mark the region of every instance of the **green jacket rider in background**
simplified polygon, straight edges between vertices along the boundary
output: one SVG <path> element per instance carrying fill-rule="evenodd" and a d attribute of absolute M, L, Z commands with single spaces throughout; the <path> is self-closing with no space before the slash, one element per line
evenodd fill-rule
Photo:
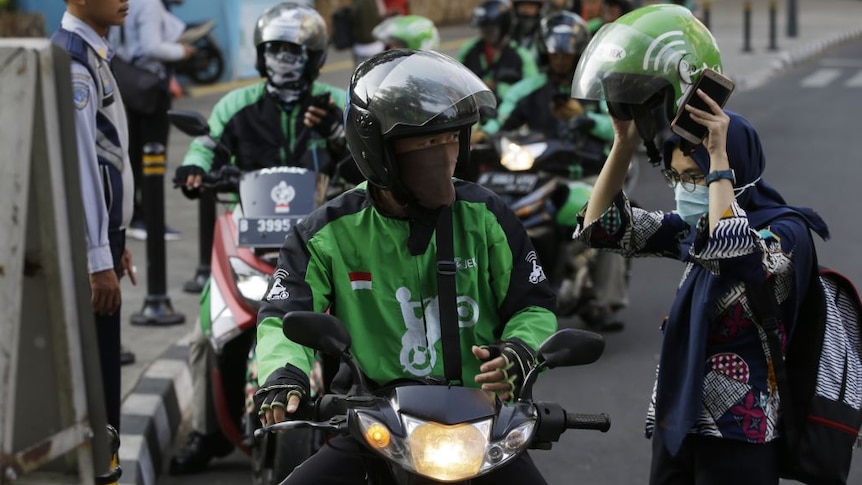
<path fill-rule="evenodd" d="M 265 11 L 257 21 L 254 36 L 257 53 L 257 68 L 265 81 L 231 91 L 216 103 L 208 122 L 212 139 L 201 137 L 194 140 L 181 166 L 177 168 L 175 179 L 183 183 L 183 192 L 194 198 L 199 192 L 204 174 L 227 164 L 234 164 L 244 171 L 279 166 L 297 166 L 332 175 L 337 161 L 344 158 L 347 153 L 340 106 L 344 106 L 345 94 L 343 90 L 315 81 L 325 60 L 328 38 L 324 21 L 316 11 L 304 5 L 292 3 L 281 3 Z M 207 379 L 209 371 L 207 363 L 213 352 L 199 324 L 190 343 L 189 358 L 193 388 L 192 429 L 186 445 L 171 460 L 170 471 L 173 475 L 202 472 L 212 458 L 227 455 L 233 448 L 233 444 L 224 437 L 214 415 Z M 312 96 L 326 95 L 330 100 L 312 107 Z M 237 366 L 246 366 L 243 355 Z"/>
<path fill-rule="evenodd" d="M 457 59 L 477 75 L 497 97 L 498 101 L 504 96 L 511 85 L 522 79 L 538 73 L 537 65 L 528 51 L 511 38 L 513 19 L 513 15 L 508 0 L 485 0 L 472 11 L 471 26 L 479 29 L 480 36 L 465 43 L 458 52 Z"/>
<path fill-rule="evenodd" d="M 296 166 L 332 175 L 336 163 L 348 154 L 341 120 L 345 97 L 345 91 L 316 80 L 326 58 L 328 39 L 325 22 L 316 11 L 303 4 L 288 2 L 269 8 L 258 20 L 253 38 L 257 51 L 257 69 L 265 81 L 230 91 L 216 103 L 209 119 L 210 135 L 221 147 L 216 146 L 206 138 L 194 139 L 176 177 L 186 182 L 186 190 L 199 189 L 203 174 L 231 162 L 244 171 L 277 166 Z"/>
<path fill-rule="evenodd" d="M 594 153 L 602 157 L 606 156 L 613 138 L 613 127 L 605 104 L 594 101 L 572 99 L 570 95 L 572 79 L 580 57 L 591 38 L 584 20 L 578 14 L 560 10 L 542 19 L 539 26 L 538 47 L 544 72 L 515 84 L 504 98 L 497 117 L 486 122 L 471 140 L 475 143 L 482 141 L 487 134 L 526 128 L 531 133 L 541 133 L 547 139 L 567 140 L 575 144 L 582 150 Z M 628 305 L 627 263 L 621 255 L 608 252 L 599 252 L 590 262 L 590 274 L 593 281 L 592 297 L 587 305 L 577 308 L 561 309 L 563 313 L 576 312 L 591 330 L 606 332 L 621 331 L 624 325 L 615 314 Z M 572 164 L 572 178 L 578 178 L 577 165 Z"/>

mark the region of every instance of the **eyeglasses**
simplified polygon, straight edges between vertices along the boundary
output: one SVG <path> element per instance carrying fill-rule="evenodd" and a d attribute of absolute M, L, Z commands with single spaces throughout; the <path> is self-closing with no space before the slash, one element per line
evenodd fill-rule
<path fill-rule="evenodd" d="M 664 176 L 669 187 L 674 188 L 680 183 L 685 190 L 689 192 L 693 192 L 699 180 L 703 180 L 707 177 L 704 175 L 697 175 L 687 172 L 680 174 L 672 169 L 664 169 L 660 172 Z"/>

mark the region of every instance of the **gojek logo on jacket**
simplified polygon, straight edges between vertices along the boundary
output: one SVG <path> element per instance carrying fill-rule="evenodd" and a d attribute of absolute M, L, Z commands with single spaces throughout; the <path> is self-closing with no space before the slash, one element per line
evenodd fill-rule
<path fill-rule="evenodd" d="M 419 301 L 413 301 L 410 289 L 402 287 L 396 290 L 395 296 L 400 305 L 406 331 L 402 338 L 402 348 L 400 354 L 400 361 L 404 370 L 415 376 L 426 376 L 431 373 L 437 362 L 436 343 L 441 339 L 439 304 L 437 296 Z M 456 302 L 459 327 L 467 328 L 476 324 L 479 319 L 479 306 L 475 300 L 467 296 L 458 296 Z"/>

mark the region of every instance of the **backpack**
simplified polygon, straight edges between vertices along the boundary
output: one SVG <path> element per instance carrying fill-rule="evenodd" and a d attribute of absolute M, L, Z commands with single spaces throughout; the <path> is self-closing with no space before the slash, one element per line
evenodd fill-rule
<path fill-rule="evenodd" d="M 859 445 L 862 409 L 862 303 L 853 283 L 843 275 L 831 269 L 819 266 L 815 254 L 814 268 L 808 289 L 802 300 L 797 321 L 783 360 L 778 331 L 778 309 L 771 277 L 765 285 L 745 284 L 749 301 L 764 330 L 778 386 L 782 416 L 782 435 L 778 440 L 780 476 L 805 483 L 823 485 L 846 483 L 851 463 L 853 448 Z"/>

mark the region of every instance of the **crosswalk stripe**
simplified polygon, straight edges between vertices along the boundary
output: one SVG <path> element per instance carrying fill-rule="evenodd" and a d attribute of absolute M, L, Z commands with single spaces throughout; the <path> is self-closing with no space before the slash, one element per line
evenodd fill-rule
<path fill-rule="evenodd" d="M 806 87 L 823 87 L 829 84 L 841 75 L 842 71 L 841 69 L 822 68 L 816 71 L 801 81 L 801 86 Z"/>
<path fill-rule="evenodd" d="M 849 87 L 862 87 L 862 70 L 860 70 L 851 78 L 846 82 L 846 86 Z"/>

